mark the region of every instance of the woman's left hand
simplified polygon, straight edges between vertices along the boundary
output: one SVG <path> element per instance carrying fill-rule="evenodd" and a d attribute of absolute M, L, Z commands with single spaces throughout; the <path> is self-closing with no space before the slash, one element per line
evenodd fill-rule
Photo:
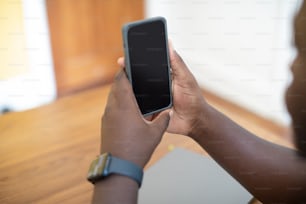
<path fill-rule="evenodd" d="M 169 109 L 160 113 L 151 121 L 144 119 L 138 107 L 131 85 L 128 80 L 124 71 L 122 70 L 116 77 L 110 93 L 102 120 L 102 127 L 101 134 L 102 140 L 101 149 L 101 153 L 108 152 L 117 157 L 133 162 L 143 168 L 149 160 L 157 145 L 160 143 L 162 136 L 167 129 L 170 118 Z"/>

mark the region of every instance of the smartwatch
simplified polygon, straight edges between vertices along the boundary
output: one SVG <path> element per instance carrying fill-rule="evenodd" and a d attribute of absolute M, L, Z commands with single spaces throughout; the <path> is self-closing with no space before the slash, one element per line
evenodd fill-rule
<path fill-rule="evenodd" d="M 143 172 L 142 168 L 141 168 L 135 164 L 129 161 L 118 158 L 113 156 L 109 153 L 104 153 L 96 158 L 91 164 L 88 173 L 87 180 L 94 184 L 98 181 L 103 179 L 113 174 L 117 174 L 129 177 L 134 180 L 138 183 L 139 187 L 141 187 L 143 176 Z"/>

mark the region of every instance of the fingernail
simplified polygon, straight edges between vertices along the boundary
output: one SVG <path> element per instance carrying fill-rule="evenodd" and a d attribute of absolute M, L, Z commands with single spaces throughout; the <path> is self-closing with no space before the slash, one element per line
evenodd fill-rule
<path fill-rule="evenodd" d="M 121 64 L 125 64 L 124 63 L 124 57 L 121 57 L 117 59 L 117 65 L 118 63 L 121 67 Z M 122 62 L 123 63 L 121 63 L 121 62 Z"/>
<path fill-rule="evenodd" d="M 121 57 L 117 59 L 117 64 L 119 64 L 120 66 Z"/>

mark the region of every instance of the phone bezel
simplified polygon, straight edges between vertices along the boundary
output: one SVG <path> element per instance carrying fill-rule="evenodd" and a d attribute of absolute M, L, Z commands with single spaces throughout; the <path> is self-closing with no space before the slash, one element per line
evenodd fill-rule
<path fill-rule="evenodd" d="M 165 36 L 166 50 L 168 69 L 169 90 L 170 98 L 169 104 L 165 107 L 143 114 L 143 116 L 146 116 L 154 114 L 170 108 L 172 107 L 173 101 L 172 103 L 173 98 L 172 93 L 172 87 L 171 70 L 170 59 L 168 42 L 167 23 L 165 18 L 163 17 L 155 17 L 147 19 L 138 21 L 131 22 L 126 24 L 122 27 L 122 32 L 124 47 L 125 63 L 125 67 L 126 73 L 130 82 L 133 88 L 133 83 L 131 71 L 130 61 L 129 52 L 128 37 L 128 33 L 131 28 L 137 26 L 154 22 L 158 21 L 162 22 L 164 26 Z"/>

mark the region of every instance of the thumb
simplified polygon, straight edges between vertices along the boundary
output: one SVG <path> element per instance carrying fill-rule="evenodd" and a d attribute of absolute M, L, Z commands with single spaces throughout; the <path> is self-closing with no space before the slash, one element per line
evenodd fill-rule
<path fill-rule="evenodd" d="M 153 124 L 153 126 L 157 129 L 162 132 L 165 132 L 168 126 L 170 119 L 170 114 L 171 116 L 170 110 L 168 110 L 161 112 L 158 116 L 158 117 L 154 119 Z"/>
<path fill-rule="evenodd" d="M 171 67 L 173 76 L 179 79 L 183 79 L 187 77 L 185 76 L 192 75 L 190 71 L 185 63 L 178 53 L 174 50 L 173 46 L 171 41 L 169 41 L 169 45 L 170 59 Z"/>

